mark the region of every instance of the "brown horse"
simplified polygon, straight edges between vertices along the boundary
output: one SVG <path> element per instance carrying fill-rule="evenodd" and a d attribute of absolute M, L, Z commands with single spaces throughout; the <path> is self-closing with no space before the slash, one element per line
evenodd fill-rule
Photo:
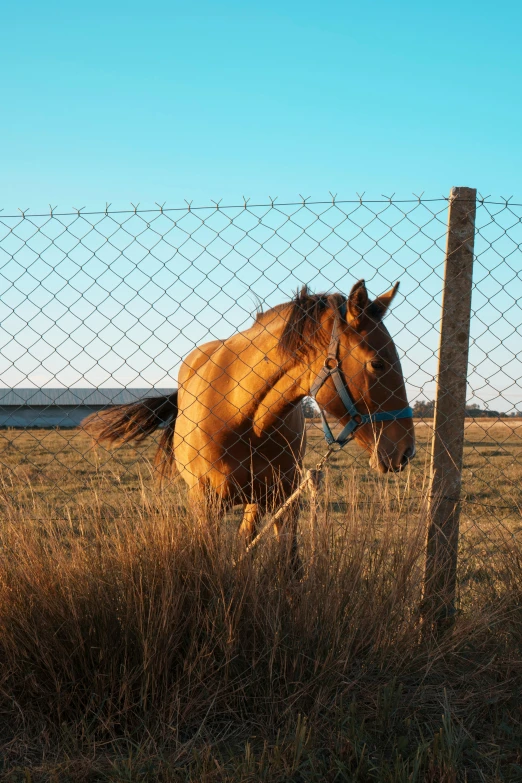
<path fill-rule="evenodd" d="M 178 391 L 166 397 L 148 398 L 134 404 L 117 406 L 89 417 L 84 425 L 96 440 L 117 443 L 140 441 L 164 424 L 156 461 L 162 475 L 168 475 L 174 463 L 196 501 L 212 495 L 228 506 L 242 504 L 245 510 L 240 532 L 247 542 L 254 535 L 259 517 L 269 506 L 291 494 L 299 479 L 305 445 L 305 425 L 301 402 L 315 387 L 317 401 L 322 410 L 345 425 L 357 412 L 363 415 L 354 433 L 355 440 L 370 454 L 370 465 L 381 472 L 401 471 L 415 453 L 414 430 L 399 359 L 393 341 L 382 321 L 399 285 L 370 302 L 364 282 L 359 280 L 347 298 L 339 294 L 310 294 L 306 287 L 291 301 L 259 313 L 251 327 L 225 340 L 214 340 L 193 350 L 180 369 Z M 339 375 L 352 403 L 351 417 L 332 378 L 325 374 L 324 366 L 339 368 Z M 408 411 L 405 416 L 379 422 L 367 415 L 394 409 L 392 414 Z M 296 513 L 290 514 L 291 550 L 296 553 Z M 330 355 L 335 334 L 334 356 Z"/>

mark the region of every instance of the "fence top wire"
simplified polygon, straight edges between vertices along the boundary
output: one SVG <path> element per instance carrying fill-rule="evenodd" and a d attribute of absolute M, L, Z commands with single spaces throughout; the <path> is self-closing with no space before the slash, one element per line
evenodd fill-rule
<path fill-rule="evenodd" d="M 68 212 L 56 212 L 57 207 L 50 207 L 49 212 L 41 213 L 29 213 L 29 208 L 23 210 L 18 207 L 19 214 L 1 214 L 4 210 L 0 209 L 0 219 L 13 219 L 20 218 L 24 219 L 50 217 L 89 216 L 127 214 L 167 213 L 172 212 L 242 209 L 274 208 L 283 207 L 337 206 L 345 204 L 381 204 L 386 205 L 447 203 L 449 199 L 448 195 L 434 198 L 426 198 L 414 194 L 414 198 L 395 198 L 395 194 L 377 199 L 365 198 L 363 193 L 355 199 L 338 199 L 334 195 L 328 200 L 318 200 L 312 201 L 307 198 L 297 201 L 278 202 L 276 197 L 266 202 L 250 203 L 250 199 L 244 199 L 242 203 L 222 205 L 219 201 L 206 205 L 196 205 L 186 200 L 186 206 L 170 207 L 157 203 L 155 207 L 139 209 L 139 205 L 131 204 L 132 209 L 110 209 L 111 204 L 107 204 L 105 209 L 84 211 L 85 207 L 75 208 Z M 511 197 L 505 198 L 501 201 L 488 200 L 489 196 L 477 196 L 477 204 L 484 206 L 521 207 L 522 203 L 512 202 Z"/>

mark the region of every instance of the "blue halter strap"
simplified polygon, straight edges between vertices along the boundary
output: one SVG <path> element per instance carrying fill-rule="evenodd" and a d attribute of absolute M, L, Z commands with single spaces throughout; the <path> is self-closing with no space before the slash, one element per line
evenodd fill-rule
<path fill-rule="evenodd" d="M 338 395 L 342 402 L 350 419 L 336 439 L 333 434 L 321 407 L 320 412 L 325 439 L 329 445 L 337 444 L 342 447 L 352 440 L 357 429 L 366 424 L 412 418 L 413 412 L 410 407 L 389 411 L 382 411 L 374 413 L 360 413 L 356 407 L 345 384 L 339 368 L 338 353 L 340 339 L 339 335 L 340 329 L 340 318 L 346 318 L 346 299 L 338 310 L 336 307 L 333 329 L 327 356 L 323 367 L 317 376 L 311 387 L 310 396 L 315 399 L 318 392 L 328 378 L 332 378 Z"/>

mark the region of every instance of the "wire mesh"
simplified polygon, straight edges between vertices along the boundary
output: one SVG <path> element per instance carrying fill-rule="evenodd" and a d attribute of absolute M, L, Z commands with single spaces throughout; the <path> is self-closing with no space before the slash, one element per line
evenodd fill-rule
<path fill-rule="evenodd" d="M 409 403 L 414 409 L 417 456 L 407 471 L 387 477 L 370 470 L 367 455 L 354 443 L 331 459 L 330 485 L 338 519 L 353 511 L 340 496 L 347 475 L 355 476 L 361 490 L 356 503 L 376 504 L 384 491 L 411 510 L 425 499 L 437 371 L 437 357 L 448 202 L 446 198 L 366 200 L 361 197 L 352 201 L 330 200 L 281 203 L 196 206 L 92 212 L 83 210 L 0 216 L 0 461 L 5 498 L 36 518 L 71 517 L 101 504 L 108 514 L 121 513 L 121 494 L 137 495 L 154 482 L 154 438 L 113 451 L 95 445 L 80 427 L 86 416 L 114 405 L 174 393 L 181 364 L 194 348 L 215 340 L 224 340 L 251 327 L 258 309 L 266 311 L 293 298 L 297 289 L 306 284 L 311 291 L 347 294 L 361 278 L 374 298 L 400 280 L 400 289 L 385 323 L 400 357 Z M 463 482 L 462 550 L 495 547 L 497 533 L 516 535 L 521 525 L 522 366 L 520 362 L 522 205 L 486 197 L 477 203 L 474 275 Z M 306 399 L 307 466 L 325 449 L 315 407 Z"/>

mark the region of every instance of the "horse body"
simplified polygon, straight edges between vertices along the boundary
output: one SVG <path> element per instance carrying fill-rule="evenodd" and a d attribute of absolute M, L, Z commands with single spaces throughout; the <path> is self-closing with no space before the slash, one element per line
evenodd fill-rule
<path fill-rule="evenodd" d="M 407 407 L 404 379 L 395 347 L 382 319 L 394 296 L 398 286 L 370 303 L 363 280 L 354 286 L 347 300 L 339 294 L 311 295 L 305 288 L 293 301 L 259 314 L 251 327 L 223 341 L 215 340 L 195 349 L 182 364 L 177 392 L 166 398 L 155 398 L 107 410 L 86 419 L 85 427 L 96 438 L 114 443 L 142 439 L 163 423 L 167 425 L 161 439 L 158 462 L 162 475 L 167 474 L 173 462 L 189 488 L 192 499 L 200 501 L 211 495 L 226 507 L 244 504 L 244 517 L 240 531 L 246 539 L 253 536 L 260 512 L 291 494 L 300 476 L 305 445 L 305 423 L 300 401 L 308 394 L 325 361 L 325 353 L 335 323 L 340 333 L 336 359 L 348 391 L 360 414 Z M 370 465 L 381 472 L 401 470 L 415 453 L 412 418 L 361 425 L 355 432 L 356 442 L 371 454 Z M 345 424 L 351 419 L 329 377 L 317 393 L 317 401 L 323 410 Z M 292 550 L 296 554 L 296 510 L 290 511 Z M 344 317 L 339 316 L 342 303 L 346 309 Z"/>
<path fill-rule="evenodd" d="M 284 327 L 284 320 L 279 316 L 272 320 L 269 329 L 262 322 L 222 342 L 214 341 L 198 348 L 188 356 L 180 371 L 178 397 L 179 410 L 174 432 L 174 453 L 177 470 L 195 494 L 211 489 L 227 504 L 251 503 L 269 504 L 275 490 L 287 494 L 295 484 L 305 446 L 304 416 L 299 402 L 307 391 L 299 382 L 300 372 L 292 373 L 289 367 L 282 367 L 278 347 L 280 334 Z"/>

